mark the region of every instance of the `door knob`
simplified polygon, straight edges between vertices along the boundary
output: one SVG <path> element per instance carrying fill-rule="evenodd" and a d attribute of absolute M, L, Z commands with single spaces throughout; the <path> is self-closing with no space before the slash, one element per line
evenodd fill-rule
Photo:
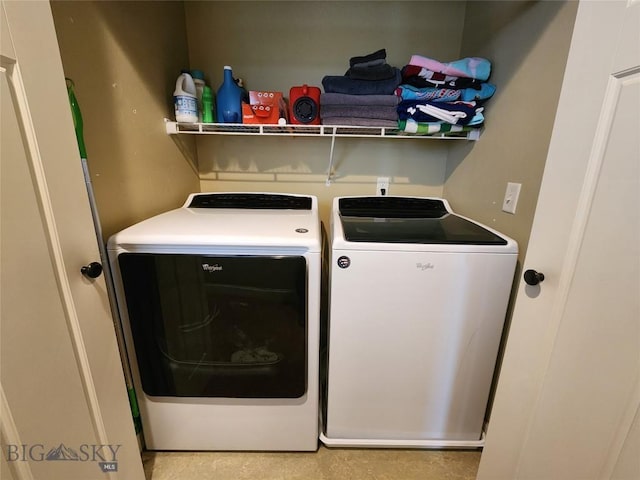
<path fill-rule="evenodd" d="M 101 264 L 97 262 L 92 262 L 89 264 L 81 267 L 81 272 L 85 277 L 89 278 L 94 279 L 100 276 L 103 270 L 103 268 Z"/>
<path fill-rule="evenodd" d="M 524 271 L 524 279 L 527 284 L 533 286 L 537 285 L 542 282 L 545 278 L 544 274 L 531 269 Z"/>

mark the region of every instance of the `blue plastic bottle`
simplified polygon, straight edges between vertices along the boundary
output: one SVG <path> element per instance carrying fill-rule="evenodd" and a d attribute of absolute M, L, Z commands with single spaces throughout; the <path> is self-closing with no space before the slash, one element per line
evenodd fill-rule
<path fill-rule="evenodd" d="M 224 73 L 223 82 L 217 92 L 216 102 L 217 106 L 217 121 L 220 123 L 242 123 L 242 110 L 241 106 L 242 90 L 236 83 L 233 77 L 231 66 L 224 66 Z"/>

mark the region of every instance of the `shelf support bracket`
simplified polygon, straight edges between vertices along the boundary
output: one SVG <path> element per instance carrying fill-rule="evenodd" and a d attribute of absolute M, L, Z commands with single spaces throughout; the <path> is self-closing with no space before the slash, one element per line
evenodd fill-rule
<path fill-rule="evenodd" d="M 336 135 L 336 130 L 335 126 L 332 130 L 331 143 L 328 168 L 327 173 L 327 178 L 325 184 L 327 187 L 331 185 L 331 181 L 333 173 L 333 166 L 334 150 Z"/>

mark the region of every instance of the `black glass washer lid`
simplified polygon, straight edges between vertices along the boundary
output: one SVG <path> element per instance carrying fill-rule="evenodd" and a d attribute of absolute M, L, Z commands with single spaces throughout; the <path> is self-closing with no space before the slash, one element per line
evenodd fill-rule
<path fill-rule="evenodd" d="M 445 203 L 440 199 L 384 196 L 376 196 L 372 197 L 347 197 L 339 199 L 339 211 L 342 216 L 361 217 L 392 218 L 438 218 L 448 213 Z"/>
<path fill-rule="evenodd" d="M 442 200 L 399 197 L 352 197 L 339 199 L 340 220 L 343 228 L 345 240 L 353 242 L 432 244 L 469 245 L 507 245 L 507 240 L 478 224 L 463 218 L 447 210 L 446 204 Z"/>

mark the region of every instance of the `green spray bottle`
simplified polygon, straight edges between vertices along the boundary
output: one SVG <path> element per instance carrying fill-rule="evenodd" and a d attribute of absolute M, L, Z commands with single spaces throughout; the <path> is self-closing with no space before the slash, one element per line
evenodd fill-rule
<path fill-rule="evenodd" d="M 215 109 L 213 96 L 213 92 L 209 86 L 205 85 L 203 90 L 202 101 L 202 123 L 215 123 Z"/>

